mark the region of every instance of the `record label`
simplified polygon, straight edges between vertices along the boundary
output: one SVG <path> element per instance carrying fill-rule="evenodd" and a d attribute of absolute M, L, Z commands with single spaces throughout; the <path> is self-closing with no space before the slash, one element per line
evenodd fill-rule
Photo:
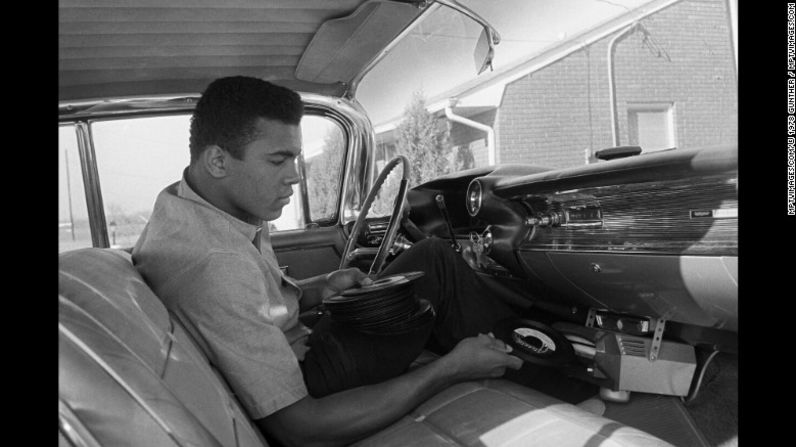
<path fill-rule="evenodd" d="M 556 346 L 553 340 L 541 331 L 535 329 L 524 327 L 518 327 L 513 330 L 512 339 L 519 345 L 537 354 L 546 354 L 554 352 L 556 350 Z"/>

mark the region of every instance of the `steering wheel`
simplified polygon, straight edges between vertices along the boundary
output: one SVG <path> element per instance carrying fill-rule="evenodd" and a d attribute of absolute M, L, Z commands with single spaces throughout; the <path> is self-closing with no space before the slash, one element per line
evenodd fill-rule
<path fill-rule="evenodd" d="M 409 162 L 405 156 L 398 156 L 393 159 L 383 168 L 369 192 L 363 204 L 362 209 L 356 220 L 342 253 L 340 269 L 347 268 L 352 260 L 356 258 L 357 252 L 354 248 L 358 239 L 364 228 L 365 220 L 372 204 L 386 179 L 391 172 L 399 163 L 403 163 L 403 171 L 398 192 L 396 196 L 393 208 L 385 234 L 378 249 L 377 253 L 370 267 L 368 274 L 378 274 L 383 268 L 388 254 L 396 239 L 398 227 L 402 217 L 408 188 Z"/>

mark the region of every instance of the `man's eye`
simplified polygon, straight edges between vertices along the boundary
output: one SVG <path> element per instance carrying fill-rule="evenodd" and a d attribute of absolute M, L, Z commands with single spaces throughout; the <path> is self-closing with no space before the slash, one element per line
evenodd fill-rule
<path fill-rule="evenodd" d="M 270 163 L 277 166 L 284 164 L 288 159 L 289 158 L 283 157 L 279 158 L 273 158 L 269 160 Z"/>

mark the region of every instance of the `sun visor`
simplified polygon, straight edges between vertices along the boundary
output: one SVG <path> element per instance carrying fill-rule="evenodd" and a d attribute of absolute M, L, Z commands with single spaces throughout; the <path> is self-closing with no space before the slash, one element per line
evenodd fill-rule
<path fill-rule="evenodd" d="M 327 21 L 321 25 L 302 55 L 295 73 L 296 79 L 324 84 L 350 81 L 365 68 L 367 64 L 381 52 L 401 31 L 420 15 L 423 10 L 408 3 L 383 0 L 371 0 L 358 7 L 351 15 Z"/>

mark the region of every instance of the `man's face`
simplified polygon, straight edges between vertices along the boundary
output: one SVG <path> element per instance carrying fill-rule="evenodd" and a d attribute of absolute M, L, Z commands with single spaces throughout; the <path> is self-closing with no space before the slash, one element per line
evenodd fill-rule
<path fill-rule="evenodd" d="M 288 204 L 293 191 L 292 186 L 300 181 L 296 168 L 296 158 L 300 154 L 302 145 L 301 131 L 299 125 L 288 125 L 279 121 L 260 118 L 255 125 L 258 136 L 243 148 L 243 160 L 238 160 L 230 157 L 227 173 L 227 192 L 230 203 L 233 209 L 231 214 L 246 221 L 250 221 L 254 218 L 270 221 L 276 219 L 281 215 L 283 207 Z"/>

